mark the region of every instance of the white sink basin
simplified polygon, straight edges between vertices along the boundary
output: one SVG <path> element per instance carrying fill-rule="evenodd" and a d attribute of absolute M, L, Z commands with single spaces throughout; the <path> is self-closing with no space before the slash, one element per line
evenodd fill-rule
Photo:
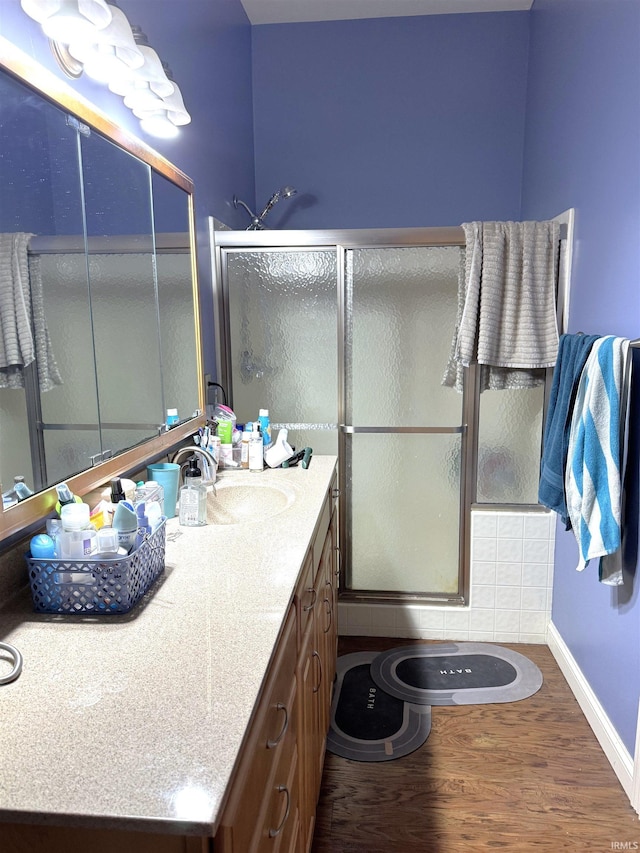
<path fill-rule="evenodd" d="M 223 525 L 258 523 L 284 512 L 292 505 L 295 499 L 295 491 L 286 484 L 264 483 L 257 479 L 261 475 L 248 473 L 247 478 L 254 478 L 253 482 L 246 483 L 218 480 L 215 486 L 215 492 L 210 492 L 207 497 L 207 523 Z"/>

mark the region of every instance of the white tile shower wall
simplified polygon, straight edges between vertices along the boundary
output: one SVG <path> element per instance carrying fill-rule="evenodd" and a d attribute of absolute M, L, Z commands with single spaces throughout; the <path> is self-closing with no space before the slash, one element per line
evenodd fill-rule
<path fill-rule="evenodd" d="M 392 604 L 339 603 L 339 634 L 346 636 L 379 636 L 469 641 L 545 643 L 546 628 L 550 620 L 555 532 L 555 514 L 547 512 L 513 512 L 474 510 L 472 514 L 471 589 L 469 605 L 464 607 Z"/>

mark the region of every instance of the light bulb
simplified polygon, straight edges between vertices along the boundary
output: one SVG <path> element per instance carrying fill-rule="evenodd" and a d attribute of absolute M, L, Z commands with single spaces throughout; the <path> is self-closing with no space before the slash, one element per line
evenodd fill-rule
<path fill-rule="evenodd" d="M 147 83 L 136 83 L 134 87 L 124 98 L 124 104 L 133 111 L 155 112 L 163 108 L 163 101 L 152 91 Z"/>
<path fill-rule="evenodd" d="M 111 80 L 120 78 L 130 73 L 130 67 L 123 62 L 116 54 L 116 50 L 112 47 L 102 46 L 99 49 L 91 53 L 84 62 L 84 70 L 87 75 L 98 82 L 106 84 Z"/>
<path fill-rule="evenodd" d="M 80 11 L 77 0 L 60 0 L 60 5 L 56 12 L 41 21 L 42 30 L 48 38 L 66 45 L 79 40 L 91 41 L 98 29 L 98 25 Z M 105 19 L 105 24 L 109 24 L 110 13 L 109 18 Z"/>
<path fill-rule="evenodd" d="M 135 43 L 131 29 L 125 16 L 117 7 L 111 6 L 112 14 L 111 23 L 105 28 L 96 30 L 89 42 L 77 41 L 69 44 L 69 53 L 84 64 L 84 69 L 88 76 L 105 84 L 126 76 L 131 76 L 134 70 L 142 66 L 145 58 Z"/>
<path fill-rule="evenodd" d="M 168 118 L 165 110 L 158 110 L 158 111 L 141 120 L 140 124 L 143 131 L 148 134 L 155 137 L 168 139 L 176 137 L 179 133 L 178 129 Z"/>

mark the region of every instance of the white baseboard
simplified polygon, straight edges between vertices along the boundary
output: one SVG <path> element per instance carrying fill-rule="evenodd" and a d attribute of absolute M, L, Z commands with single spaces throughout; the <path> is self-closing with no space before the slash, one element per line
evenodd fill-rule
<path fill-rule="evenodd" d="M 550 622 L 547 633 L 548 645 L 594 733 L 622 786 L 636 811 L 640 811 L 640 780 L 634 778 L 634 760 L 617 733 L 605 711 L 554 624 Z M 636 745 L 636 752 L 640 752 L 640 745 Z"/>

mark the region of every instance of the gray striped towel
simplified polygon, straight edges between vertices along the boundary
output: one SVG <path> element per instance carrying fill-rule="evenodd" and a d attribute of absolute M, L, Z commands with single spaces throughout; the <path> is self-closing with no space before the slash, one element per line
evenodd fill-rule
<path fill-rule="evenodd" d="M 459 313 L 449 364 L 442 384 L 461 389 L 462 369 L 475 361 L 486 366 L 480 388 L 498 388 L 531 387 L 544 381 L 544 369 L 555 365 L 559 340 L 556 316 L 556 284 L 560 228 L 559 223 L 553 222 L 481 222 L 463 223 L 466 240 L 465 278 L 460 280 Z"/>
<path fill-rule="evenodd" d="M 0 234 L 0 388 L 24 388 L 24 369 L 36 360 L 40 391 L 46 391 L 63 382 L 52 350 L 45 315 L 42 281 L 38 259 L 33 256 L 29 263 L 28 246 L 32 234 L 18 232 Z"/>

